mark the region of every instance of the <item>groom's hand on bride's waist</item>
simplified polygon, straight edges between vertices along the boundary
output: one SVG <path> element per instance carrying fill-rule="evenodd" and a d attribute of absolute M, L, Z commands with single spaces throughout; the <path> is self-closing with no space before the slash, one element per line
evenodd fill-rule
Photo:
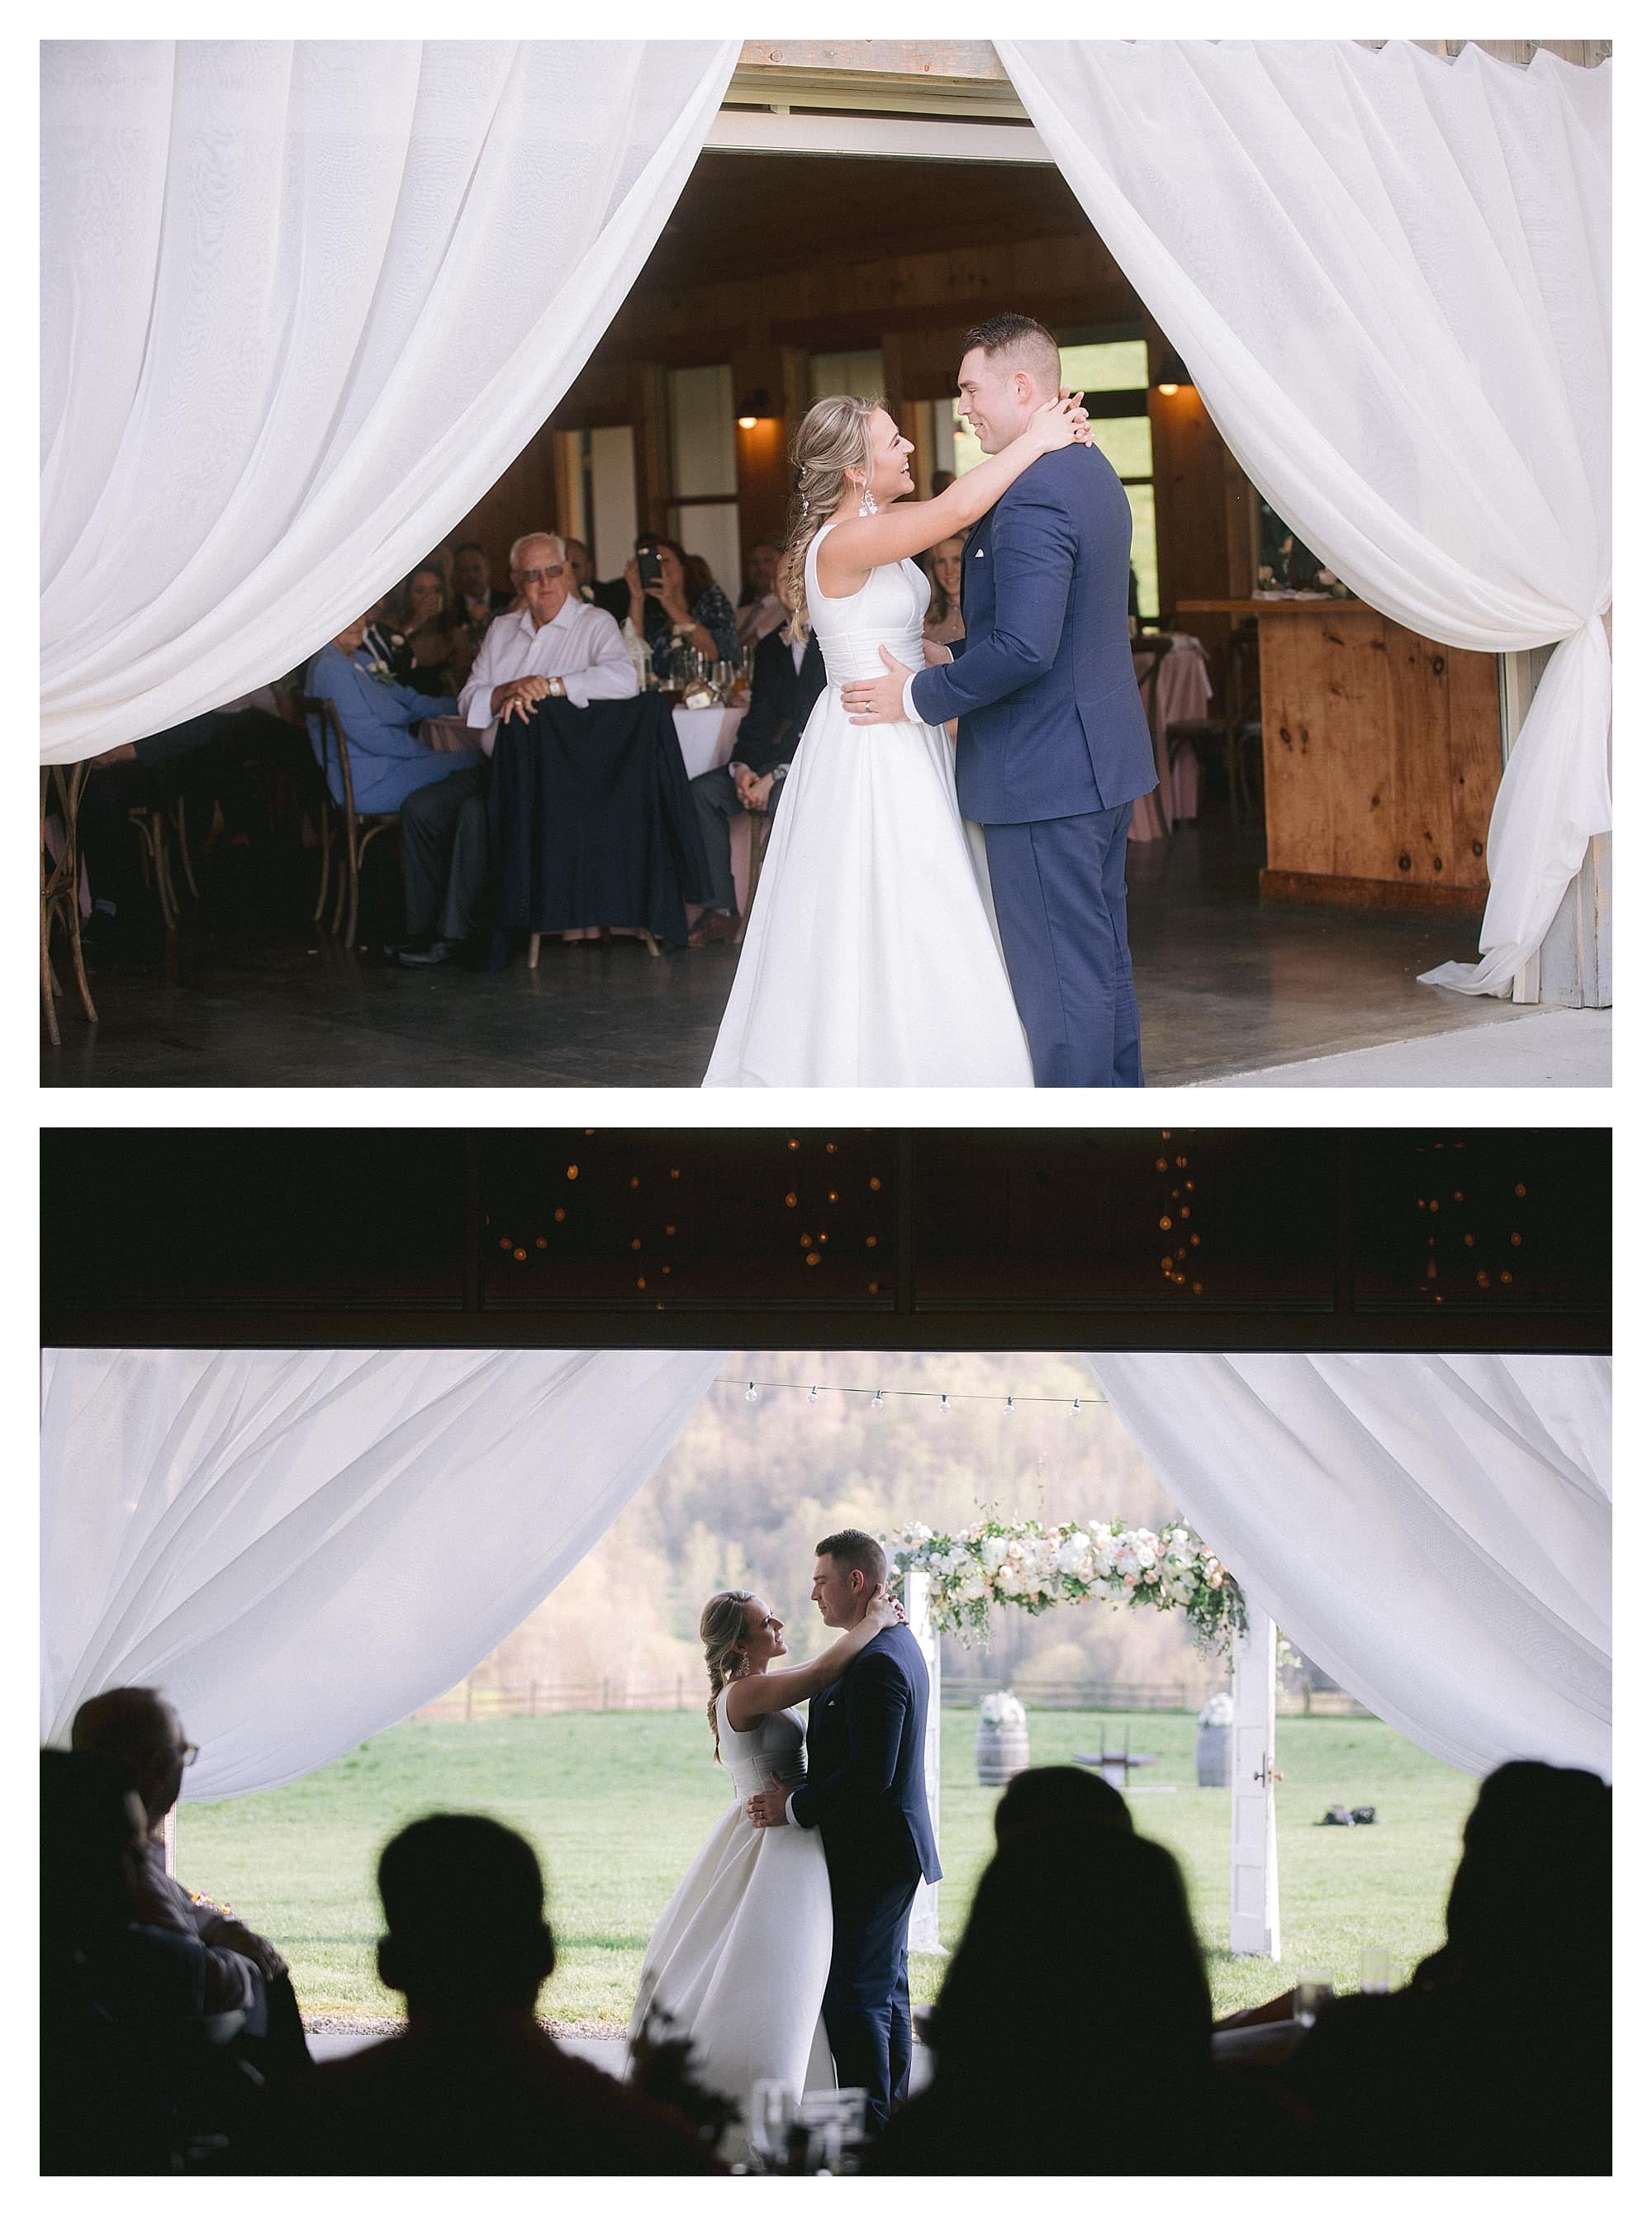
<path fill-rule="evenodd" d="M 879 653 L 886 669 L 883 677 L 847 682 L 841 690 L 849 720 L 860 724 L 897 723 L 907 720 L 905 691 L 913 672 L 897 662 L 886 647 L 880 646 Z"/>
<path fill-rule="evenodd" d="M 759 1828 L 784 1827 L 787 1822 L 786 1805 L 789 1796 L 787 1789 L 779 1785 L 771 1773 L 769 1791 L 748 1797 L 745 1806 L 749 1819 Z"/>

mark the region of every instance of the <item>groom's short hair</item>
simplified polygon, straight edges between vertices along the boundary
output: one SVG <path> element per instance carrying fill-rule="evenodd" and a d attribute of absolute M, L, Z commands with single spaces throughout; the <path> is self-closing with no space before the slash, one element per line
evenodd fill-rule
<path fill-rule="evenodd" d="M 825 1537 L 816 1548 L 817 1556 L 828 1555 L 844 1571 L 860 1570 L 864 1575 L 870 1588 L 882 1585 L 887 1577 L 887 1560 L 883 1548 L 869 1533 L 849 1528 Z"/>
<path fill-rule="evenodd" d="M 1053 393 L 1060 383 L 1060 351 L 1051 333 L 1036 320 L 1020 314 L 1007 312 L 990 317 L 971 326 L 963 335 L 959 359 L 978 348 L 990 359 L 1008 354 L 1012 366 L 1026 369 L 1031 376 L 1049 385 Z"/>

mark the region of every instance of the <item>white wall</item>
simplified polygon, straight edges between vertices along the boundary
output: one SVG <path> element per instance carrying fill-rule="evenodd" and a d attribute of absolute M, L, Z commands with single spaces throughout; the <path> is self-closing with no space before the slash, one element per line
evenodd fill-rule
<path fill-rule="evenodd" d="M 598 577 L 607 580 L 620 576 L 632 551 L 638 526 L 632 427 L 623 424 L 591 432 L 591 551 Z"/>

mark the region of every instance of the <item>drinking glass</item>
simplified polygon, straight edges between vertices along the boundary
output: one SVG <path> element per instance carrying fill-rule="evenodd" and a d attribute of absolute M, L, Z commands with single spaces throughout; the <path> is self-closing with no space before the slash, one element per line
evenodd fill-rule
<path fill-rule="evenodd" d="M 1294 2019 L 1305 2028 L 1310 2027 L 1335 1995 L 1332 1980 L 1321 1971 L 1302 1974 L 1297 1984 L 1293 2008 Z"/>
<path fill-rule="evenodd" d="M 835 2176 L 854 2167 L 856 2152 L 866 2134 L 867 2095 L 864 2088 L 845 2088 L 803 2093 L 798 2108 L 799 2119 L 819 2134 L 820 2164 Z"/>
<path fill-rule="evenodd" d="M 752 2087 L 749 2103 L 749 2134 L 753 2151 L 762 2169 L 776 2169 L 783 2163 L 795 2111 L 793 2099 L 786 2081 L 759 2078 Z"/>
<path fill-rule="evenodd" d="M 1389 1949 L 1379 1946 L 1368 1946 L 1360 1949 L 1359 1964 L 1360 1992 L 1366 1994 L 1386 1994 L 1390 1988 L 1390 1965 Z"/>

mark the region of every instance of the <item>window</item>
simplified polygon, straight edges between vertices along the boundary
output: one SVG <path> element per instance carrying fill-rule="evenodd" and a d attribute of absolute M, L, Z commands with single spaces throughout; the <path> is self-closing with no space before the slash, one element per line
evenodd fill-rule
<path fill-rule="evenodd" d="M 667 397 L 671 456 L 672 502 L 668 512 L 668 530 L 688 551 L 700 556 L 732 602 L 738 600 L 742 573 L 731 368 L 727 363 L 669 371 Z"/>
<path fill-rule="evenodd" d="M 1086 392 L 1094 440 L 1120 477 L 1131 507 L 1133 524 L 1131 563 L 1136 576 L 1137 614 L 1145 619 L 1158 619 L 1160 611 L 1150 420 L 1147 414 L 1148 362 L 1145 339 L 1132 337 L 1062 344 L 1060 356 L 1063 383 Z"/>
<path fill-rule="evenodd" d="M 1063 382 L 1086 393 L 1094 440 L 1119 474 L 1132 511 L 1132 562 L 1137 580 L 1138 614 L 1148 619 L 1160 615 L 1150 421 L 1147 414 L 1148 366 L 1146 341 L 1136 337 L 1078 342 L 1060 346 Z M 936 462 L 961 476 L 986 458 L 971 429 L 959 420 L 955 399 L 932 403 Z"/>
<path fill-rule="evenodd" d="M 810 360 L 810 395 L 811 403 L 833 394 L 846 393 L 861 398 L 873 398 L 882 395 L 884 373 L 881 348 L 811 355 Z"/>

